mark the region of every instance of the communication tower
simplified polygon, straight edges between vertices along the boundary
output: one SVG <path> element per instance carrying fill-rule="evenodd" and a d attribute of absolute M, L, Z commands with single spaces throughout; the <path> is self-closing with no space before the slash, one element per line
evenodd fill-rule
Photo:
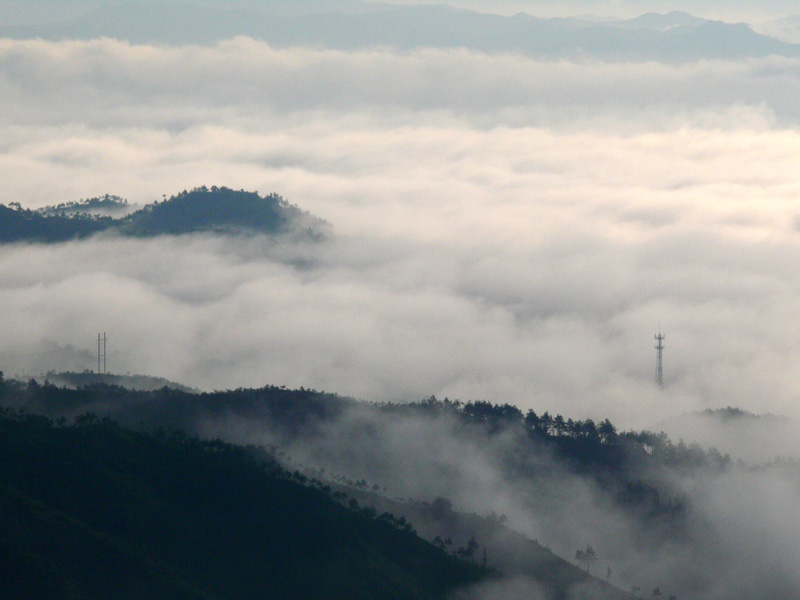
<path fill-rule="evenodd" d="M 106 374 L 106 339 L 107 341 L 106 333 L 100 334 L 98 333 L 98 362 L 97 373 L 99 374 L 101 373 Z"/>
<path fill-rule="evenodd" d="M 663 350 L 664 348 L 663 341 L 666 337 L 660 332 L 654 336 L 657 341 L 657 343 L 655 347 L 657 351 L 657 356 L 655 376 L 655 382 L 660 388 L 664 388 L 663 377 Z"/>

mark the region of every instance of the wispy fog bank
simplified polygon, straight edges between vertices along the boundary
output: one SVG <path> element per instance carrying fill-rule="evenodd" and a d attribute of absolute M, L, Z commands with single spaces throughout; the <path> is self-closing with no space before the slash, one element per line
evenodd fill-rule
<path fill-rule="evenodd" d="M 645 598 L 658 586 L 665 597 L 744 600 L 756 597 L 788 599 L 796 597 L 800 586 L 794 566 L 798 536 L 789 516 L 800 497 L 797 463 L 785 462 L 764 466 L 690 467 L 657 462 L 620 462 L 611 468 L 636 482 L 658 486 L 662 508 L 675 500 L 683 506 L 675 513 L 646 516 L 639 505 L 619 502 L 613 487 L 599 472 L 584 472 L 524 435 L 518 438 L 512 429 L 488 435 L 478 425 L 467 426 L 447 413 L 406 412 L 355 404 L 338 419 L 315 424 L 308 433 L 293 437 L 262 423 L 234 418 L 207 421 L 205 433 L 243 442 L 278 445 L 300 464 L 324 470 L 329 475 L 366 480 L 368 487 L 375 483 L 388 497 L 431 501 L 437 497 L 448 498 L 458 510 L 481 515 L 502 514 L 508 517 L 508 524 L 568 560 L 581 548 L 592 545 L 599 557 L 593 574 L 626 591 L 636 585 Z M 525 577 L 517 578 L 513 577 L 472 589 L 455 598 L 482 600 L 537 598 L 539 587 Z M 504 553 L 493 538 L 480 537 L 479 543 L 487 547 L 490 558 Z M 576 600 L 584 596 L 577 586 L 570 597 Z"/>

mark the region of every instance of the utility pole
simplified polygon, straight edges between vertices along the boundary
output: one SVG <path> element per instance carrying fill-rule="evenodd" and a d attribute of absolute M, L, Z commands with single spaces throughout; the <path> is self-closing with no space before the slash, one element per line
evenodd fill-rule
<path fill-rule="evenodd" d="M 657 351 L 657 356 L 655 376 L 655 382 L 659 388 L 664 388 L 663 377 L 663 361 L 662 363 L 664 345 L 663 342 L 666 336 L 661 333 L 659 327 L 659 333 L 654 336 L 657 341 L 657 345 L 655 347 Z"/>
<path fill-rule="evenodd" d="M 106 374 L 106 339 L 107 341 L 106 333 L 102 334 L 98 333 L 98 362 L 97 373 L 99 374 L 101 373 Z"/>

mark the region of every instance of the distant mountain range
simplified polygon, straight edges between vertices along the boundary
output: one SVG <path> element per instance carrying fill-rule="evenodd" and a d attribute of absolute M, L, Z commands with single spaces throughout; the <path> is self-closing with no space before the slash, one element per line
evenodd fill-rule
<path fill-rule="evenodd" d="M 573 18 L 544 19 L 522 14 L 508 17 L 452 8 L 444 5 L 408 6 L 322 0 L 302 4 L 304 8 L 276 0 L 260 6 L 240 2 L 236 8 L 217 8 L 202 4 L 133 3 L 97 6 L 76 18 L 44 25 L 10 26 L 0 27 L 0 36 L 13 38 L 80 39 L 107 37 L 128 40 L 134 43 L 191 44 L 210 44 L 240 35 L 264 40 L 276 47 L 310 46 L 349 50 L 377 46 L 387 46 L 405 49 L 426 47 L 449 48 L 463 47 L 485 52 L 511 52 L 548 58 L 569 58 L 592 57 L 605 60 L 654 60 L 666 62 L 679 62 L 703 59 L 737 59 L 770 55 L 799 56 L 800 47 L 756 32 L 747 25 L 701 19 L 683 12 L 649 13 L 630 20 L 607 21 Z"/>
<path fill-rule="evenodd" d="M 262 197 L 257 193 L 221 187 L 204 187 L 184 191 L 164 201 L 151 204 L 133 212 L 123 199 L 107 195 L 103 197 L 51 206 L 36 210 L 23 209 L 19 204 L 0 205 L 0 242 L 40 242 L 51 243 L 83 238 L 100 233 L 111 233 L 124 236 L 147 237 L 204 232 L 231 234 L 267 234 L 272 235 L 291 234 L 309 239 L 323 239 L 327 227 L 326 223 L 286 201 L 275 193 Z"/>

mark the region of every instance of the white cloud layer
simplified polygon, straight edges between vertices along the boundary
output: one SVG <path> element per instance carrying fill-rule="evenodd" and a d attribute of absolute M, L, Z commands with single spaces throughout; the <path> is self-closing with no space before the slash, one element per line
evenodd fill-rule
<path fill-rule="evenodd" d="M 32 207 L 113 192 L 141 204 L 201 184 L 276 192 L 334 224 L 335 240 L 310 248 L 274 246 L 258 239 L 231 241 L 197 238 L 144 241 L 105 239 L 57 246 L 0 248 L 0 322 L 6 334 L 1 367 L 10 372 L 50 368 L 58 357 L 37 354 L 39 339 L 89 347 L 98 331 L 108 331 L 110 369 L 161 375 L 205 388 L 278 384 L 321 388 L 371 399 L 417 399 L 426 395 L 479 398 L 641 426 L 686 410 L 729 405 L 796 416 L 795 400 L 800 392 L 800 253 L 798 193 L 800 61 L 777 58 L 740 62 L 703 62 L 686 65 L 538 62 L 529 58 L 437 50 L 340 52 L 305 49 L 275 51 L 261 42 L 240 38 L 210 48 L 133 46 L 110 40 L 84 42 L 0 41 L 0 200 Z M 653 389 L 654 339 L 660 321 L 666 335 L 664 392 Z"/>

